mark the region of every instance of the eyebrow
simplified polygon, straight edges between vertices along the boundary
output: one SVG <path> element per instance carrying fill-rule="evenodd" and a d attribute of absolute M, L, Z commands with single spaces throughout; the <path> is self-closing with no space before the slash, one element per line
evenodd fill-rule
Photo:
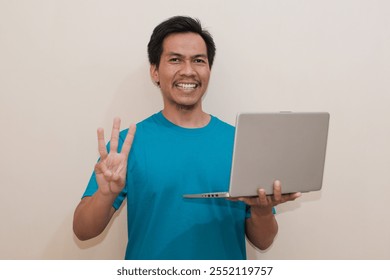
<path fill-rule="evenodd" d="M 208 56 L 205 54 L 197 54 L 193 56 L 190 57 L 193 58 L 204 58 L 208 59 Z M 168 56 L 172 56 L 185 57 L 185 56 L 179 53 L 171 52 L 167 53 Z"/>

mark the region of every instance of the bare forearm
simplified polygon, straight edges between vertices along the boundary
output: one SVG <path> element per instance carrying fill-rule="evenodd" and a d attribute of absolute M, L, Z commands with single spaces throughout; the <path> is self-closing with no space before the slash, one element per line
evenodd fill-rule
<path fill-rule="evenodd" d="M 114 196 L 109 196 L 103 195 L 98 191 L 92 196 L 83 198 L 83 199 L 75 210 L 73 224 L 73 229 L 76 236 L 81 240 L 87 240 L 97 236 L 103 231 L 108 224 L 112 216 L 115 212 L 115 209 L 111 206 L 115 198 Z"/>
<path fill-rule="evenodd" d="M 246 234 L 250 242 L 255 246 L 261 250 L 265 250 L 272 244 L 275 237 L 278 231 L 278 225 L 273 213 L 265 214 L 267 215 L 259 215 L 252 213 L 250 218 L 246 219 Z"/>

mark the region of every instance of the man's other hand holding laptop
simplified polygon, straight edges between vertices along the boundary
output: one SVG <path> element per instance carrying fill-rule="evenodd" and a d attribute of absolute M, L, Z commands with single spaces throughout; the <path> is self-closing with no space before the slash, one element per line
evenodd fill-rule
<path fill-rule="evenodd" d="M 273 185 L 273 195 L 267 195 L 264 189 L 260 188 L 258 190 L 258 196 L 246 197 L 226 198 L 232 201 L 242 201 L 251 207 L 251 217 L 246 224 L 246 230 L 248 237 L 255 246 L 260 249 L 263 250 L 267 248 L 271 245 L 278 230 L 278 225 L 274 216 L 274 207 L 282 203 L 293 201 L 301 196 L 301 192 L 286 194 L 282 194 L 282 187 L 280 181 L 276 180 Z M 248 236 L 254 232 L 258 233 L 252 236 Z M 263 225 L 270 225 L 266 227 Z"/>

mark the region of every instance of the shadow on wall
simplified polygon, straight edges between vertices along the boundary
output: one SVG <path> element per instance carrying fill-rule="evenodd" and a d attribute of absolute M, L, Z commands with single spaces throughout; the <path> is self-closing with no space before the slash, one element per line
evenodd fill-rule
<path fill-rule="evenodd" d="M 52 236 L 51 240 L 43 251 L 41 259 L 46 260 L 54 259 L 57 260 L 71 260 L 94 259 L 123 259 L 124 257 L 127 240 L 126 213 L 122 213 L 126 207 L 126 203 L 116 212 L 104 231 L 98 236 L 92 239 L 85 241 L 79 241 L 73 232 L 73 212 L 68 214 L 61 225 Z"/>
<path fill-rule="evenodd" d="M 98 237 L 85 241 L 80 241 L 75 236 L 72 229 L 73 217 L 73 211 L 63 216 L 63 220 L 58 228 L 50 236 L 50 240 L 46 242 L 47 246 L 40 254 L 39 258 L 44 259 L 122 259 L 124 258 L 127 241 L 127 229 L 126 212 L 122 213 L 123 209 L 127 206 L 125 201 L 122 206 L 115 214 L 105 230 Z M 102 98 L 106 97 L 108 102 L 106 112 L 103 116 L 105 119 L 101 125 L 110 128 L 112 124 L 113 117 L 120 116 L 124 121 L 121 129 L 125 129 L 129 122 L 137 122 L 146 117 L 162 109 L 161 93 L 152 82 L 149 75 L 149 66 L 146 62 L 126 75 L 122 81 L 113 92 L 103 96 Z M 91 143 L 91 145 L 96 145 L 96 143 Z"/>
<path fill-rule="evenodd" d="M 47 246 L 43 251 L 40 259 L 46 260 L 53 259 L 59 260 L 106 259 L 123 259 L 124 257 L 127 241 L 127 231 L 126 210 L 127 206 L 125 201 L 121 208 L 114 214 L 113 218 L 100 236 L 87 241 L 79 241 L 72 231 L 73 215 L 73 211 L 67 215 L 59 227 L 52 236 L 51 240 L 47 242 Z M 277 207 L 277 216 L 286 213 L 299 210 L 302 204 L 318 201 L 321 197 L 321 192 L 314 192 L 309 194 L 305 194 L 298 200 Z M 262 251 L 258 250 L 247 241 L 247 259 L 262 259 L 262 253 L 266 253 L 272 249 L 274 245 L 266 250 Z M 278 243 L 278 236 L 276 236 L 274 244 Z"/>
<path fill-rule="evenodd" d="M 279 224 L 279 229 L 282 227 L 280 219 L 278 219 L 278 215 L 282 215 L 286 213 L 297 211 L 298 212 L 304 203 L 316 202 L 320 200 L 322 196 L 322 191 L 314 191 L 316 192 L 304 193 L 301 197 L 296 200 L 282 205 L 276 206 L 276 218 Z M 262 254 L 267 253 L 272 250 L 274 246 L 278 243 L 278 235 L 276 235 L 275 239 L 272 245 L 268 249 L 264 250 L 259 250 L 247 240 L 247 259 L 250 260 L 262 259 Z"/>
<path fill-rule="evenodd" d="M 276 207 L 276 214 L 282 214 L 288 212 L 295 211 L 301 208 L 302 204 L 307 203 L 315 202 L 321 200 L 322 194 L 322 190 L 320 191 L 316 191 L 312 192 L 302 193 L 302 196 L 294 201 L 290 202 L 277 206 Z"/>

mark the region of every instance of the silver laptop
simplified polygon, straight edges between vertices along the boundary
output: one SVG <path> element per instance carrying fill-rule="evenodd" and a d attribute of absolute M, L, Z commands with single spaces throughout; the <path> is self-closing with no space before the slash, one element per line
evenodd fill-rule
<path fill-rule="evenodd" d="M 229 192 L 221 192 L 183 195 L 187 198 L 215 198 L 249 196 L 256 196 L 259 188 L 264 188 L 267 194 L 273 194 L 273 182 L 280 179 L 283 193 L 319 191 L 322 187 L 329 123 L 329 113 L 323 112 L 308 112 L 304 113 L 292 112 L 280 112 L 278 113 L 242 113 L 237 115 L 232 166 L 231 170 Z"/>

